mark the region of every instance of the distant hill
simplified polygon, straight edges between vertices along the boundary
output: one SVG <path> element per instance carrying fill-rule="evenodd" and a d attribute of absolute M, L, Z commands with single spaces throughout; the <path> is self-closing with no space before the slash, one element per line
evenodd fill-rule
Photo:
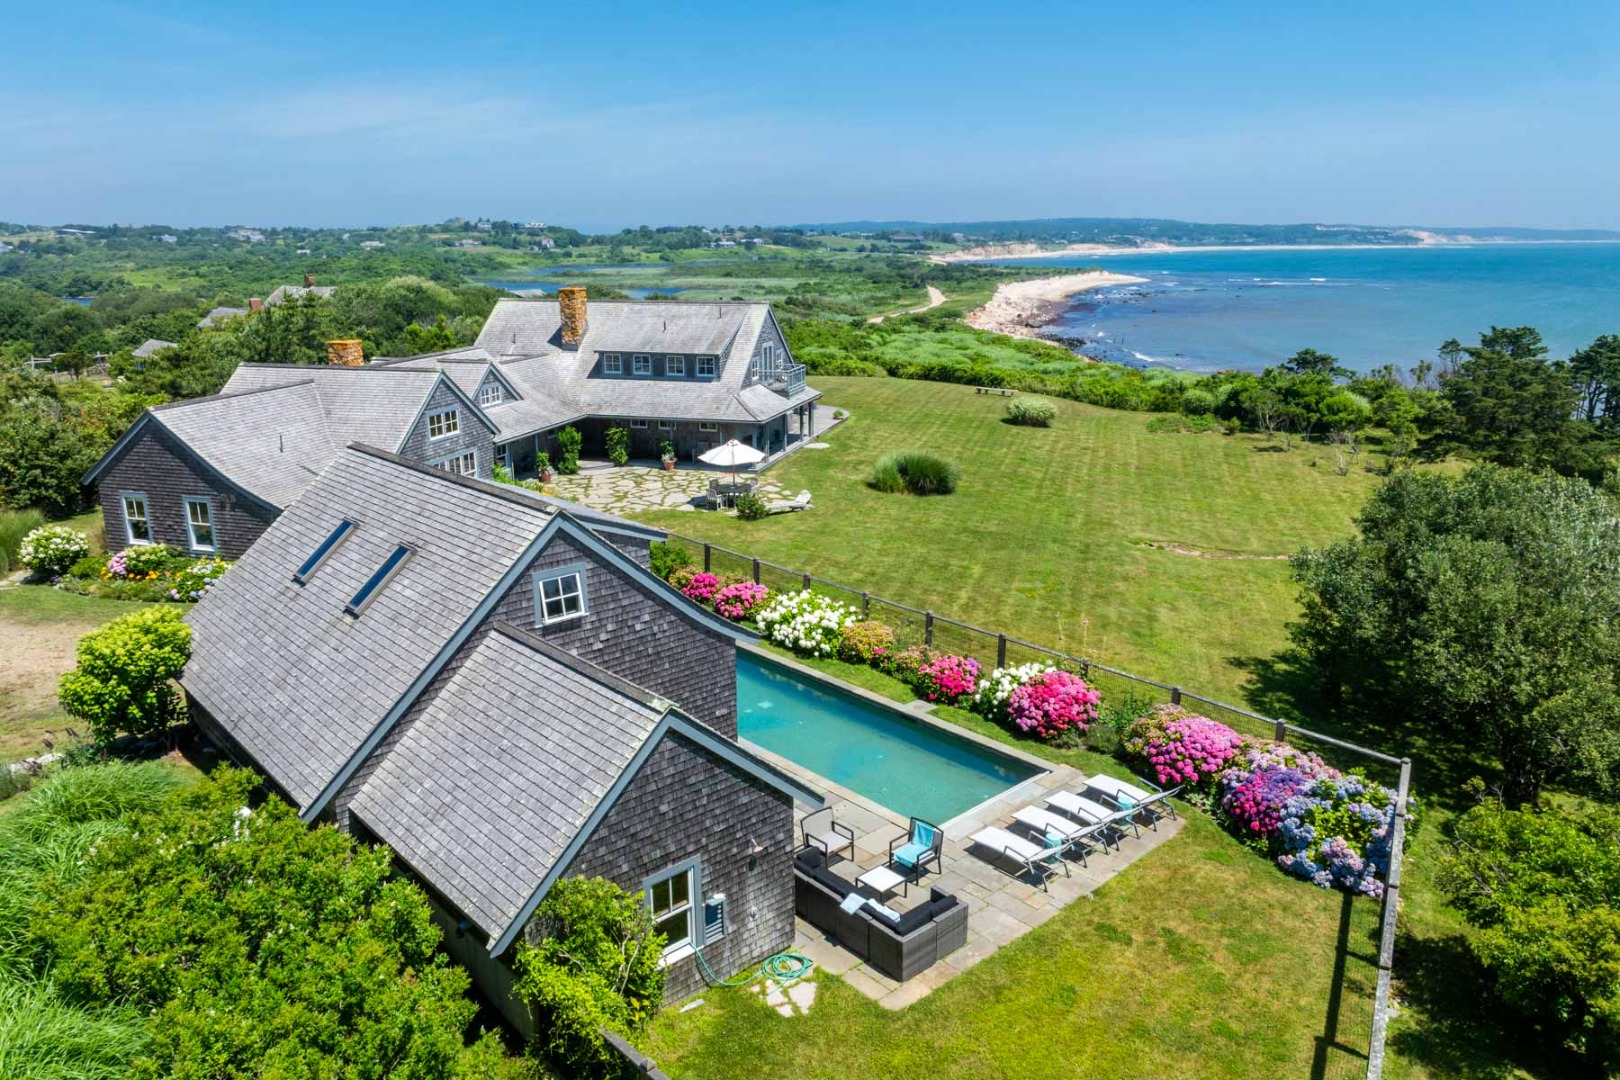
<path fill-rule="evenodd" d="M 1015 221 L 925 222 L 911 220 L 842 222 L 799 225 L 795 227 L 836 233 L 907 234 L 948 241 L 960 238 L 976 242 L 1091 244 L 1130 247 L 1161 243 L 1179 246 L 1349 244 L 1376 246 L 1471 240 L 1620 240 L 1620 232 L 1601 230 L 1559 230 L 1507 227 L 1443 228 L 1312 223 L 1265 225 L 1187 222 L 1170 219 L 1115 218 L 1060 218 Z"/>

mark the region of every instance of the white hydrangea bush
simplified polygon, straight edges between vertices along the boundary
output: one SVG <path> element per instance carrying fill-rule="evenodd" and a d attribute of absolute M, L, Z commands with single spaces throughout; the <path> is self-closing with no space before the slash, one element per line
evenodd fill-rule
<path fill-rule="evenodd" d="M 84 534 L 63 525 L 46 525 L 31 531 L 24 537 L 19 548 L 19 561 L 34 573 L 56 576 L 64 573 L 81 559 L 90 554 L 89 543 Z"/>
<path fill-rule="evenodd" d="M 802 590 L 773 597 L 754 615 L 762 634 L 768 640 L 802 654 L 824 657 L 833 656 L 845 629 L 859 619 L 855 609 L 823 595 Z"/>
<path fill-rule="evenodd" d="M 1055 669 L 1037 661 L 1008 668 L 997 668 L 981 678 L 970 707 L 972 711 L 992 720 L 1002 720 L 1006 718 L 1010 699 L 1016 690 L 1038 676 Z"/>

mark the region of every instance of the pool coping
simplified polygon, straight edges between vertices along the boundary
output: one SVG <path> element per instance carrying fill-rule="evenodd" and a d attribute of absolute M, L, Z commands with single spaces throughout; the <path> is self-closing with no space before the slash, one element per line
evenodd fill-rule
<path fill-rule="evenodd" d="M 768 663 L 776 664 L 806 678 L 828 684 L 841 691 L 851 694 L 876 707 L 886 709 L 948 737 L 959 738 L 983 750 L 1001 755 L 1035 768 L 1036 773 L 968 808 L 938 825 L 948 832 L 954 824 L 979 814 L 992 804 L 1034 786 L 1061 767 L 1057 764 L 966 729 L 914 707 L 919 705 L 931 710 L 935 706 L 921 699 L 902 703 L 756 646 L 739 641 L 736 648 Z M 814 780 L 811 786 L 823 788 L 905 828 L 909 823 L 909 817 L 757 744 L 739 735 L 737 740 L 773 764 L 790 772 Z"/>

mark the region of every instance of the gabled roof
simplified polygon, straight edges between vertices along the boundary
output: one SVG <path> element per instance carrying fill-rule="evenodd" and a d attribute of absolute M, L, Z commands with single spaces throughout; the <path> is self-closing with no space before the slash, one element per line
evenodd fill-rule
<path fill-rule="evenodd" d="M 266 306 L 274 306 L 286 300 L 310 296 L 325 298 L 331 297 L 337 289 L 332 286 L 318 286 L 284 285 L 278 287 L 269 294 L 265 301 Z"/>
<path fill-rule="evenodd" d="M 212 327 L 217 323 L 231 318 L 247 314 L 249 309 L 245 308 L 225 306 L 220 306 L 212 309 L 196 324 L 199 329 L 204 329 Z"/>
<path fill-rule="evenodd" d="M 136 358 L 146 358 L 161 350 L 175 347 L 176 343 L 159 339 L 147 339 L 139 346 L 132 350 L 132 356 Z"/>

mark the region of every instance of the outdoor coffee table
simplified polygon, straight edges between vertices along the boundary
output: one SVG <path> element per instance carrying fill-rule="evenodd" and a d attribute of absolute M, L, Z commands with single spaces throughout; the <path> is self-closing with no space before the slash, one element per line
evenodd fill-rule
<path fill-rule="evenodd" d="M 902 890 L 902 895 L 906 895 L 906 887 L 907 879 L 886 866 L 879 866 L 860 875 L 856 880 L 857 885 L 866 887 L 878 893 L 880 901 L 898 888 Z"/>

